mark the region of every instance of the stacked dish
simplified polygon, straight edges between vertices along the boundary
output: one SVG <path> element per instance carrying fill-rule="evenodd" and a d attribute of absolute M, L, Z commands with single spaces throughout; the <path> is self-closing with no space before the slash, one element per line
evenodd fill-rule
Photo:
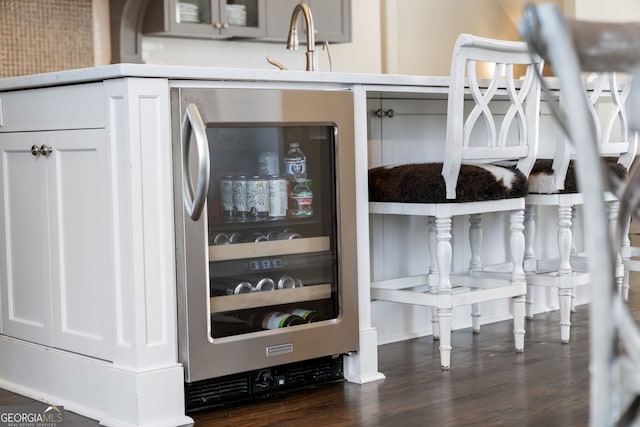
<path fill-rule="evenodd" d="M 231 25 L 246 26 L 246 18 L 247 18 L 245 5 L 239 4 L 226 4 L 226 12 L 227 22 Z"/>
<path fill-rule="evenodd" d="M 200 23 L 199 14 L 199 6 L 196 4 L 181 2 L 176 2 L 176 21 L 179 23 Z"/>

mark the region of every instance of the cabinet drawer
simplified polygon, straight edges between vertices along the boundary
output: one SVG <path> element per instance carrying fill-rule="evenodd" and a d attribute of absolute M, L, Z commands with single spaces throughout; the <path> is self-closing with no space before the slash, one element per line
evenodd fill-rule
<path fill-rule="evenodd" d="M 105 128 L 105 107 L 104 92 L 102 83 L 87 84 L 64 87 L 44 88 L 21 91 L 0 93 L 0 132 L 36 131 L 71 129 Z"/>

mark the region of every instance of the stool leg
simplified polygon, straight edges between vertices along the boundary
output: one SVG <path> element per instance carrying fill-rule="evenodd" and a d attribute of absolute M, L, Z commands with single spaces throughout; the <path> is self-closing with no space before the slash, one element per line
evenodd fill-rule
<path fill-rule="evenodd" d="M 525 283 L 525 275 L 523 265 L 525 247 L 524 226 L 524 210 L 517 210 L 510 213 L 510 249 L 513 262 L 511 284 Z M 525 331 L 524 326 L 526 294 L 513 298 L 514 334 L 515 348 L 518 353 L 524 351 L 524 337 Z"/>
<path fill-rule="evenodd" d="M 524 226 L 525 245 L 524 268 L 525 273 L 530 272 L 535 272 L 537 265 L 534 247 L 534 242 L 536 230 L 535 215 L 535 207 L 530 205 L 525 207 Z M 533 286 L 527 286 L 526 305 L 526 318 L 533 319 L 534 305 Z"/>
<path fill-rule="evenodd" d="M 471 309 L 472 325 L 472 329 L 473 333 L 477 333 L 476 334 L 480 332 L 480 328 L 481 308 L 479 303 L 474 303 L 476 304 L 472 304 Z"/>
<path fill-rule="evenodd" d="M 526 296 L 523 295 L 512 298 L 513 312 L 513 328 L 515 347 L 516 352 L 523 352 L 524 350 L 525 324 L 525 308 Z"/>
<path fill-rule="evenodd" d="M 623 264 L 623 271 L 622 290 L 621 288 L 622 296 L 624 301 L 628 301 L 629 293 L 629 269 L 625 265 L 631 258 L 631 243 L 629 238 L 630 224 L 630 218 L 626 218 L 625 223 L 625 229 L 622 236 L 621 248 L 620 252 L 621 260 Z"/>
<path fill-rule="evenodd" d="M 558 245 L 560 261 L 559 268 L 559 280 L 558 289 L 560 320 L 561 342 L 568 343 L 570 338 L 570 328 L 571 324 L 570 319 L 573 291 L 572 274 L 572 270 L 570 262 L 570 257 L 572 245 L 572 208 L 565 206 L 558 206 Z"/>
<path fill-rule="evenodd" d="M 620 202 L 616 201 L 612 201 L 608 203 L 609 211 L 609 220 L 610 232 L 612 236 L 615 236 L 617 232 L 617 222 L 620 206 Z M 621 253 L 620 255 L 621 248 L 618 248 L 616 255 L 615 273 L 616 283 L 618 287 L 619 292 L 622 292 L 622 288 L 624 280 L 624 266 L 622 260 Z"/>
<path fill-rule="evenodd" d="M 434 294 L 438 294 L 438 287 L 437 283 L 432 283 L 434 277 L 438 277 L 437 245 L 435 218 L 430 216 L 428 219 L 428 239 L 427 241 L 429 249 L 431 262 L 430 263 L 429 281 L 430 293 Z M 435 307 L 431 307 L 432 325 L 432 334 L 434 340 L 440 340 L 440 328 L 437 310 Z"/>
<path fill-rule="evenodd" d="M 482 243 L 482 237 L 481 214 L 471 214 L 469 220 L 470 224 L 469 235 L 471 258 L 469 267 L 470 271 L 478 271 L 482 269 L 482 263 L 480 255 L 480 250 Z M 480 329 L 480 320 L 481 314 L 480 303 L 472 304 L 472 329 L 474 333 L 479 333 Z"/>
<path fill-rule="evenodd" d="M 440 326 L 440 344 L 439 348 L 442 369 L 450 369 L 451 347 L 452 309 L 452 292 L 450 278 L 450 273 L 452 256 L 451 235 L 451 217 L 436 217 L 437 243 L 437 261 L 439 273 L 438 294 L 438 306 L 437 310 Z"/>
<path fill-rule="evenodd" d="M 575 314 L 576 310 L 576 290 L 574 285 L 572 291 L 571 302 L 571 306 L 570 311 Z M 571 223 L 571 227 L 570 229 L 573 237 L 574 232 L 576 213 L 576 206 L 572 206 Z M 572 237 L 571 251 L 571 255 L 577 254 L 577 250 L 575 245 L 575 241 Z"/>

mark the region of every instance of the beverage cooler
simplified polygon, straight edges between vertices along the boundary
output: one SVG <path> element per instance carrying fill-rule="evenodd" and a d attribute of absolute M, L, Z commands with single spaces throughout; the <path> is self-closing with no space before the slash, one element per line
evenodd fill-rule
<path fill-rule="evenodd" d="M 347 90 L 314 90 L 186 87 L 172 89 L 172 101 L 177 270 L 179 358 L 185 368 L 186 410 L 193 411 L 343 379 L 342 355 L 358 349 L 358 323 L 354 179 L 353 94 Z"/>

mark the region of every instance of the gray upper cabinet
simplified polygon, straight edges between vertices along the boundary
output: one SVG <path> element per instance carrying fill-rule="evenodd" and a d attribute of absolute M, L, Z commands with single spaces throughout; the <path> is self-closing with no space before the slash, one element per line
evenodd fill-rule
<path fill-rule="evenodd" d="M 144 34 L 198 38 L 221 38 L 242 37 L 256 40 L 286 42 L 292 13 L 299 0 L 164 0 L 161 6 L 149 5 L 146 10 L 143 30 Z M 302 0 L 309 5 L 314 19 L 316 43 L 320 44 L 325 41 L 333 43 L 347 42 L 351 41 L 351 0 Z M 298 32 L 301 45 L 306 43 L 306 28 L 301 15 L 298 24 Z"/>
<path fill-rule="evenodd" d="M 308 4 L 311 10 L 314 22 L 316 43 L 321 43 L 325 41 L 333 43 L 351 42 L 351 0 L 302 0 Z M 266 35 L 264 40 L 286 42 L 292 13 L 294 8 L 301 0 L 267 0 Z M 306 43 L 306 29 L 301 14 L 298 20 L 298 31 L 300 44 Z"/>
<path fill-rule="evenodd" d="M 144 33 L 152 35 L 162 35 L 182 37 L 209 38 L 221 38 L 238 37 L 261 38 L 266 35 L 266 0 L 165 0 L 161 6 L 149 5 L 146 11 L 143 29 Z"/>

